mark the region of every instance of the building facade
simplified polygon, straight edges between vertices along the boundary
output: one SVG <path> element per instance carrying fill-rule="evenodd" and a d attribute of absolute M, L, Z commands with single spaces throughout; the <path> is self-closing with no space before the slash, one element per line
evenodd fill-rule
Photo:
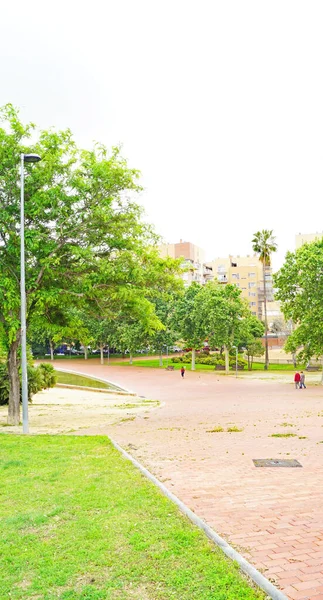
<path fill-rule="evenodd" d="M 185 286 L 189 286 L 194 281 L 203 285 L 209 280 L 213 279 L 212 267 L 205 264 L 205 254 L 204 250 L 190 242 L 185 242 L 181 240 L 179 243 L 169 244 L 162 244 L 159 248 L 159 250 L 161 257 L 181 258 L 183 261 L 182 265 L 186 269 L 182 276 Z"/>
<path fill-rule="evenodd" d="M 264 300 L 263 277 L 263 266 L 256 255 L 240 256 L 235 256 L 229 255 L 229 257 L 223 258 L 217 258 L 207 264 L 212 267 L 213 277 L 221 284 L 229 283 L 234 284 L 241 290 L 241 296 L 247 300 L 250 309 L 253 315 L 263 320 L 263 304 Z M 267 302 L 273 301 L 272 275 L 271 267 L 266 267 L 265 274 Z"/>
<path fill-rule="evenodd" d="M 296 250 L 306 243 L 310 243 L 319 240 L 323 238 L 323 232 L 318 232 L 314 233 L 304 234 L 300 233 L 295 236 L 295 244 Z"/>

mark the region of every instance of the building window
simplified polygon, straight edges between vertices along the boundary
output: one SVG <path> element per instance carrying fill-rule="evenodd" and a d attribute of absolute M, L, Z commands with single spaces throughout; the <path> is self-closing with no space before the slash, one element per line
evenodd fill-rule
<path fill-rule="evenodd" d="M 248 276 L 249 278 L 257 276 L 256 275 L 256 273 L 255 272 L 252 272 L 248 273 Z"/>
<path fill-rule="evenodd" d="M 252 315 L 257 316 L 257 313 L 253 311 L 252 314 Z"/>
<path fill-rule="evenodd" d="M 256 302 L 251 302 L 250 301 L 249 306 L 256 306 Z"/>
<path fill-rule="evenodd" d="M 255 287 L 256 283 L 254 282 L 250 282 L 248 285 L 249 288 L 251 288 Z"/>
<path fill-rule="evenodd" d="M 249 292 L 249 297 L 256 297 L 256 292 Z"/>
<path fill-rule="evenodd" d="M 232 279 L 237 279 L 238 281 L 239 277 L 239 273 L 235 273 L 233 274 L 232 275 Z"/>

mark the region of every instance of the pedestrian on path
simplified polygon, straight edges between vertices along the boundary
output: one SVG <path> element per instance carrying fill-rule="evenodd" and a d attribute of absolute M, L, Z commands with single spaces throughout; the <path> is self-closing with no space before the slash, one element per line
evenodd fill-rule
<path fill-rule="evenodd" d="M 298 389 L 300 384 L 301 376 L 299 372 L 296 372 L 294 377 L 295 387 L 297 389 Z"/>
<path fill-rule="evenodd" d="M 181 374 L 182 378 L 184 378 L 185 372 L 185 368 L 183 365 L 181 368 Z"/>
<path fill-rule="evenodd" d="M 305 379 L 305 375 L 303 371 L 301 371 L 300 374 L 300 389 L 305 388 L 306 390 Z"/>

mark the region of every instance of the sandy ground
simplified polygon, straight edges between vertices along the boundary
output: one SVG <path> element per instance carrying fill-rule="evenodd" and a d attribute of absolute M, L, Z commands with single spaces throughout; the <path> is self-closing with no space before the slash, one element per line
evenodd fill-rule
<path fill-rule="evenodd" d="M 150 411 L 161 403 L 134 396 L 129 396 L 109 394 L 56 387 L 39 393 L 34 396 L 33 401 L 29 408 L 29 417 L 30 433 L 40 434 L 73 433 L 91 427 L 96 427 L 98 433 L 108 425 L 113 425 L 133 419 L 137 416 L 144 419 Z M 15 433 L 21 433 L 21 426 L 17 427 L 7 426 L 7 407 L 0 405 L 0 432 Z"/>

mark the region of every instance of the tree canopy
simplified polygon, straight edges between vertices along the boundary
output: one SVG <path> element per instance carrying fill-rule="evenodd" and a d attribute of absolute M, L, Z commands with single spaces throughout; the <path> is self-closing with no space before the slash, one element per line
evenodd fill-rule
<path fill-rule="evenodd" d="M 295 329 L 288 339 L 286 349 L 292 352 L 298 351 L 301 358 L 305 360 L 323 355 L 323 239 L 305 245 L 293 252 L 288 252 L 283 266 L 274 277 L 274 281 L 276 289 L 276 298 L 281 301 L 282 310 L 286 319 L 291 319 L 295 325 Z"/>
<path fill-rule="evenodd" d="M 27 318 L 29 326 L 34 315 L 39 315 L 73 305 L 86 310 L 89 303 L 102 317 L 122 309 L 137 316 L 148 315 L 153 323 L 158 323 L 153 311 L 143 311 L 143 304 L 147 307 L 151 297 L 166 289 L 181 285 L 175 276 L 180 270 L 178 261 L 160 258 L 156 246 L 157 238 L 152 229 L 142 218 L 142 210 L 134 200 L 134 194 L 140 190 L 138 171 L 129 167 L 116 147 L 109 152 L 103 145 L 98 144 L 91 150 L 82 150 L 77 147 L 69 130 L 59 132 L 52 130 L 38 132 L 33 124 L 23 125 L 13 105 L 6 105 L 0 112 L 0 260 L 0 322 L 7 347 L 11 392 L 9 400 L 9 423 L 19 422 L 19 396 L 17 391 L 18 371 L 17 349 L 20 341 L 20 196 L 18 167 L 21 153 L 36 152 L 43 159 L 38 164 L 25 164 L 25 233 Z"/>

